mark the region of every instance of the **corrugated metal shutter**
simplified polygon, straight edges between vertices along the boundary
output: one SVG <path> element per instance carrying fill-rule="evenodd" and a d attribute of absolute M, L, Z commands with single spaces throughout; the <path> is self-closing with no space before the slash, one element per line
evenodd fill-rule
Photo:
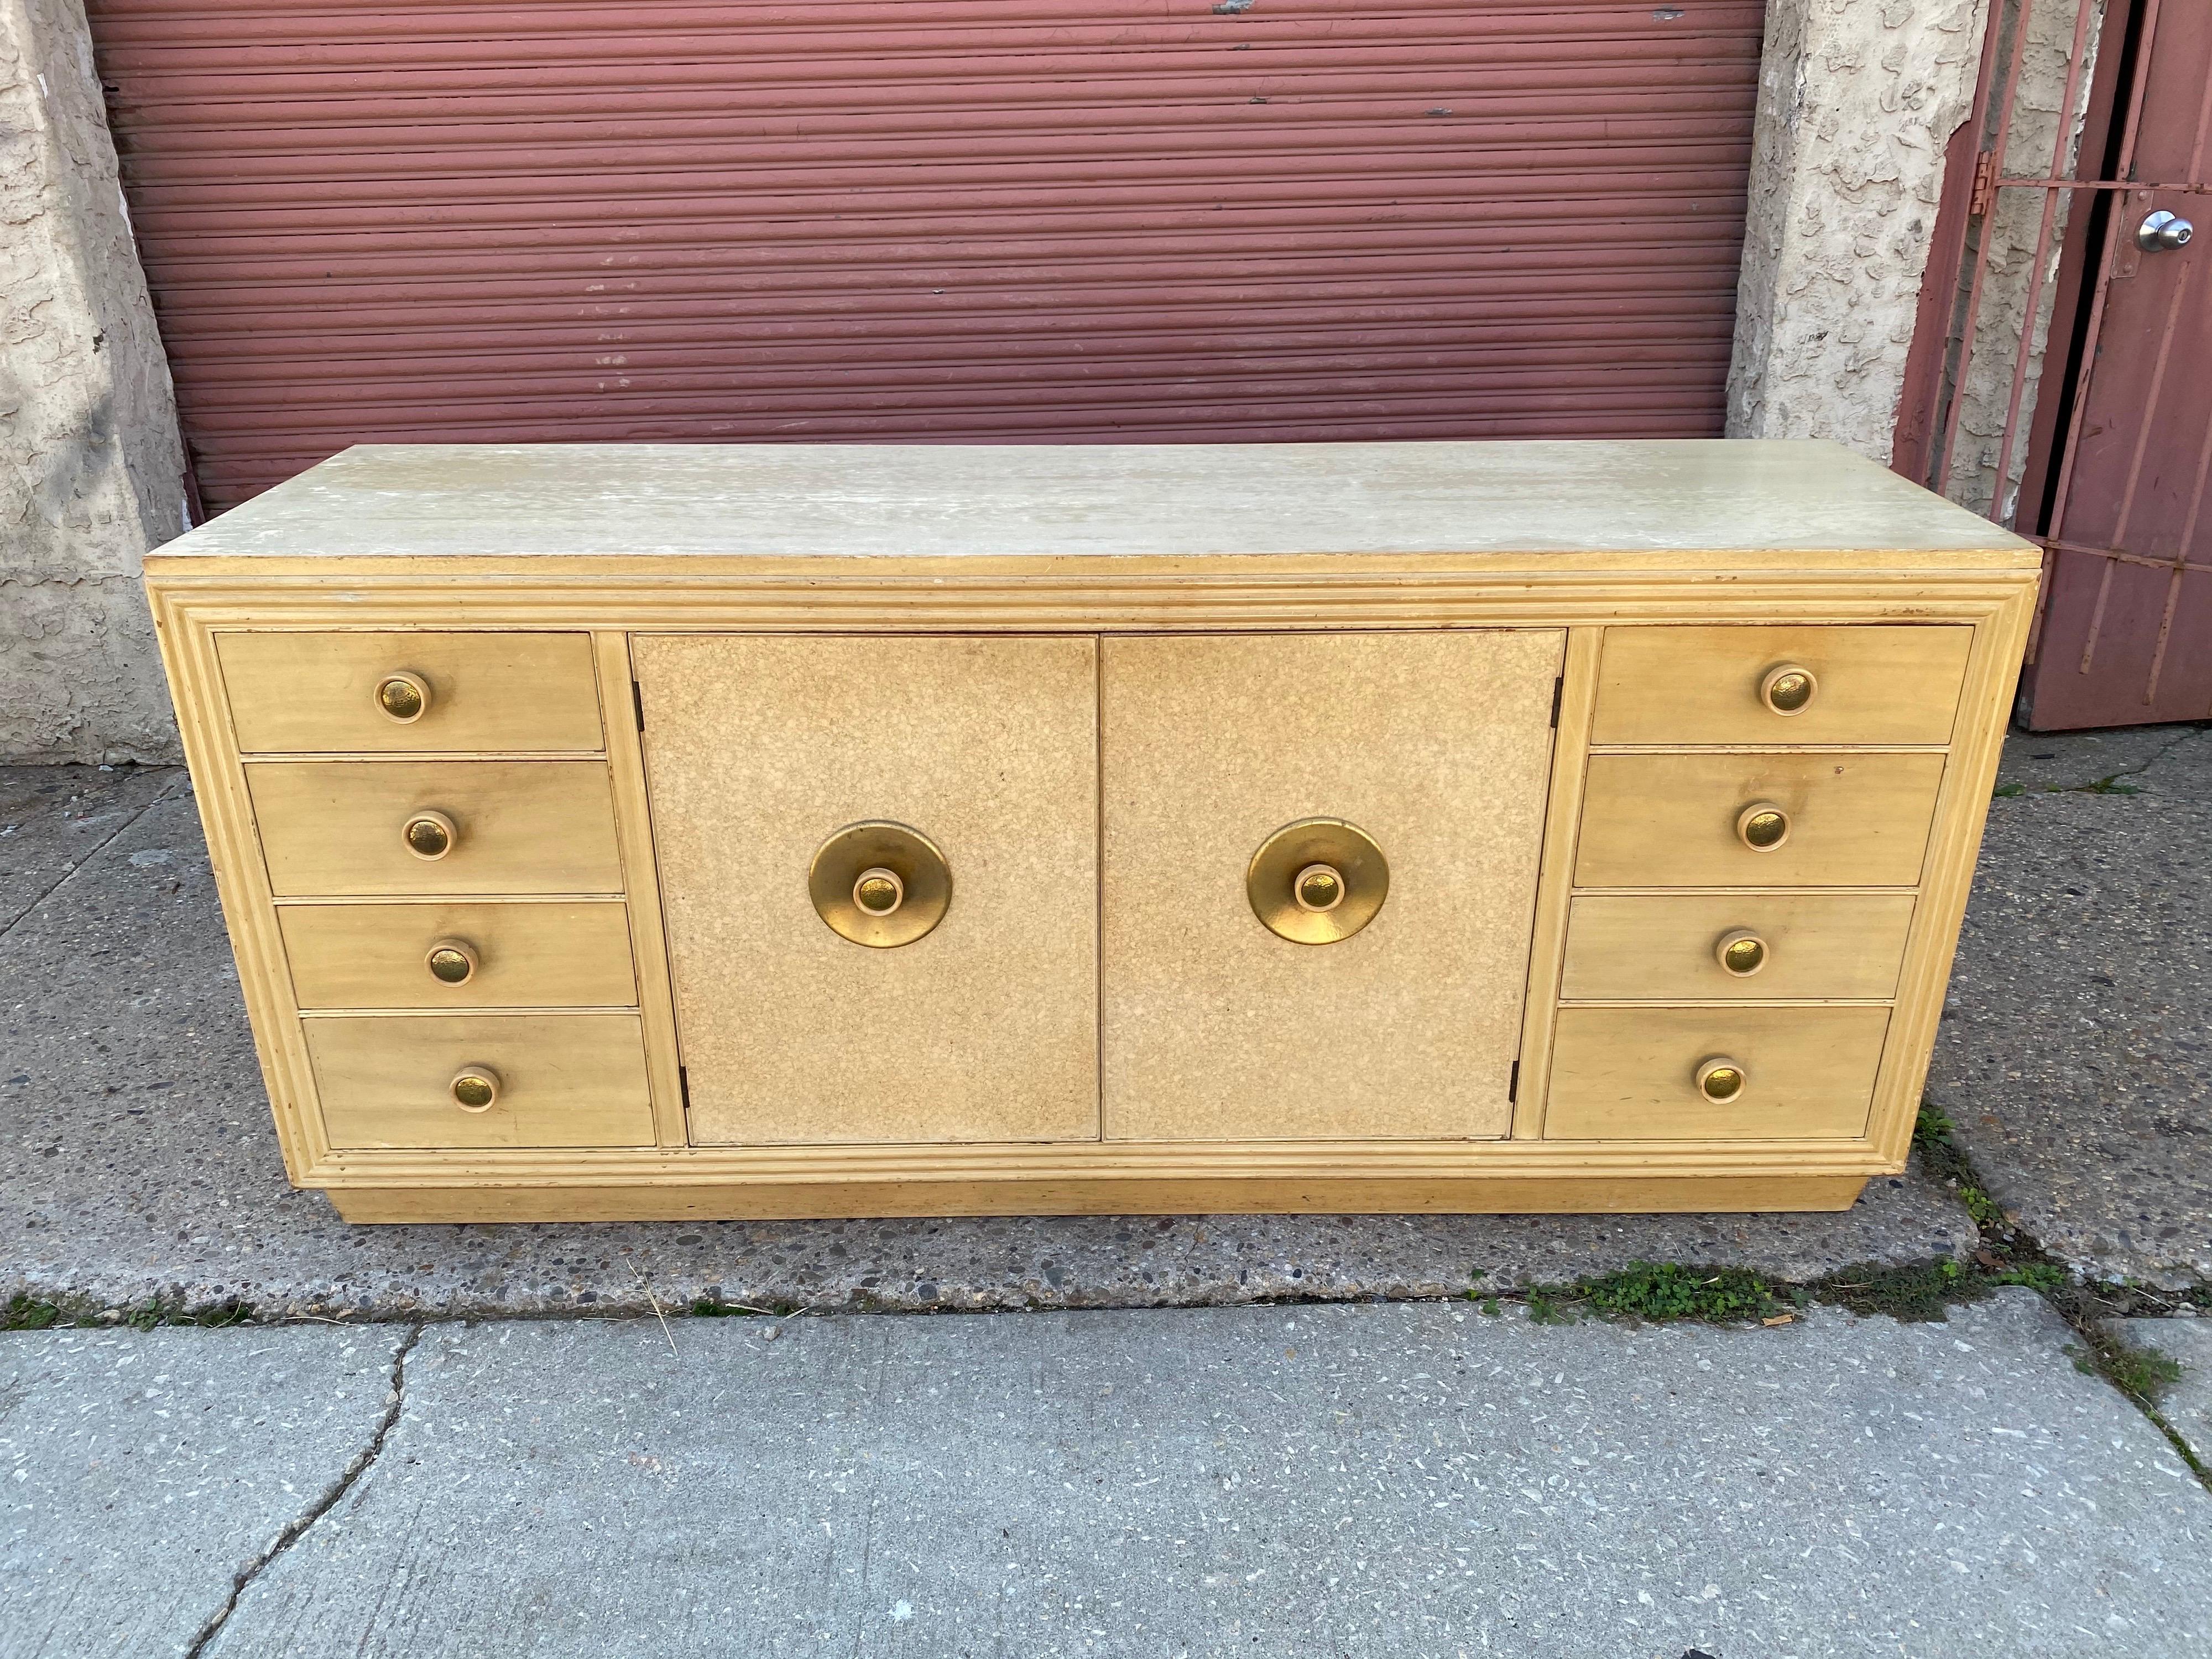
<path fill-rule="evenodd" d="M 1330 0 L 822 0 L 806 5 L 568 0 L 91 0 L 89 10 L 135 220 L 208 506 L 230 505 L 351 442 L 365 441 L 1182 440 L 1711 434 L 1720 429 L 1762 17 L 1761 0 L 1372 4 Z"/>

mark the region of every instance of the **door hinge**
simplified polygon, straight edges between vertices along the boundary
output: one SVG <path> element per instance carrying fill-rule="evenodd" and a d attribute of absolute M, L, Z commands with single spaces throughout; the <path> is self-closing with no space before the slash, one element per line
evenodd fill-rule
<path fill-rule="evenodd" d="M 1558 728 L 1563 703 L 1564 676 L 1555 678 L 1550 714 L 1550 726 L 1554 729 Z"/>
<path fill-rule="evenodd" d="M 678 1066 L 679 1091 L 683 1104 L 687 1112 L 690 1107 L 690 1099 L 688 1079 L 688 1068 Z"/>
<path fill-rule="evenodd" d="M 1984 217 L 1993 207 L 1997 179 L 1996 154 L 1992 151 L 1980 151 L 1976 155 L 1968 212 L 1970 217 Z"/>
<path fill-rule="evenodd" d="M 634 679 L 632 684 L 634 714 L 636 731 L 641 734 L 646 730 L 646 721 L 642 702 L 641 686 Z"/>
<path fill-rule="evenodd" d="M 1516 1059 L 1511 1064 L 1509 1079 L 1509 1103 L 1517 1103 L 1518 1079 L 1521 1067 L 1521 1062 Z"/>

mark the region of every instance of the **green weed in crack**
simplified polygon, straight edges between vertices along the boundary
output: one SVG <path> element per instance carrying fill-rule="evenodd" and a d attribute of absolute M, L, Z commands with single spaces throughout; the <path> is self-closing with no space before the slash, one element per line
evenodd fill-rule
<path fill-rule="evenodd" d="M 802 1304 L 778 1300 L 764 1306 L 724 1301 L 714 1297 L 702 1296 L 695 1299 L 688 1310 L 690 1316 L 698 1318 L 736 1318 L 763 1317 L 786 1319 L 796 1316 L 811 1310 Z"/>
<path fill-rule="evenodd" d="M 46 1329 L 65 1322 L 64 1310 L 58 1304 L 30 1297 L 27 1293 L 17 1292 L 9 1297 L 3 1307 L 0 1307 L 0 1331 L 34 1331 Z"/>
<path fill-rule="evenodd" d="M 1757 1273 L 1737 1268 L 1711 1269 L 1637 1261 L 1618 1273 L 1581 1281 L 1577 1287 L 1577 1298 L 1599 1313 L 1649 1322 L 1690 1320 L 1711 1323 L 1744 1322 L 1774 1316 L 1784 1305 L 1774 1289 Z"/>
<path fill-rule="evenodd" d="M 191 1307 L 178 1300 L 155 1297 L 131 1307 L 108 1307 L 83 1297 L 43 1298 L 25 1291 L 15 1291 L 0 1307 L 0 1331 L 29 1331 L 80 1327 L 114 1328 L 125 1326 L 142 1332 L 170 1326 L 221 1328 L 253 1322 L 257 1314 L 251 1304 L 233 1298 Z"/>
<path fill-rule="evenodd" d="M 2154 1409 L 2161 1405 L 2166 1392 L 2181 1378 L 2182 1366 L 2169 1358 L 2120 1342 L 2106 1335 L 2100 1348 L 2068 1348 L 2077 1369 L 2087 1374 L 2101 1375 L 2140 1406 Z"/>

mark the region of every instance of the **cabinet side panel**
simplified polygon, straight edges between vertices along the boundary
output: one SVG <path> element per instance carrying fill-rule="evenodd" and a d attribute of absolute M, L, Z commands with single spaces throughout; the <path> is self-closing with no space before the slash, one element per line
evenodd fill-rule
<path fill-rule="evenodd" d="M 599 631 L 592 640 L 618 839 L 629 901 L 625 912 L 636 969 L 637 991 L 657 1140 L 665 1147 L 684 1146 L 689 1138 L 657 865 L 643 764 L 639 708 L 627 635 Z"/>
<path fill-rule="evenodd" d="M 1977 625 L 1956 733 L 1937 806 L 1921 898 L 1899 987 L 1896 1014 L 1870 1120 L 1869 1135 L 1899 1169 L 1906 1159 L 1937 1033 L 1945 993 L 1964 919 L 2036 597 L 2033 582 L 2017 588 L 2002 608 Z"/>
<path fill-rule="evenodd" d="M 1606 629 L 1583 626 L 1569 630 L 1559 679 L 1543 842 L 1512 1109 L 1512 1135 L 1520 1139 L 1542 1137 L 1554 1024 L 1570 912 L 1572 878 L 1589 756 L 1588 736 L 1595 703 L 1598 670 Z"/>
<path fill-rule="evenodd" d="M 295 1185 L 307 1183 L 328 1151 L 240 757 L 228 720 L 228 706 L 212 632 L 178 597 L 149 580 L 149 599 L 226 925 L 287 1173 Z"/>

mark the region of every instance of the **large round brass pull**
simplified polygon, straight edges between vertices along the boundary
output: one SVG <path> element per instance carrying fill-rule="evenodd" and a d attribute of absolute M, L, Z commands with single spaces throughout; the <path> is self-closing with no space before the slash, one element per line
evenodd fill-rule
<path fill-rule="evenodd" d="M 1782 847 L 1789 839 L 1792 824 L 1789 814 L 1778 805 L 1768 801 L 1757 801 L 1744 806 L 1736 817 L 1735 832 L 1742 844 L 1754 852 L 1771 852 Z"/>
<path fill-rule="evenodd" d="M 434 944 L 426 954 L 425 964 L 431 976 L 441 985 L 456 987 L 467 983 L 474 975 L 481 963 L 475 948 L 465 941 L 447 938 Z"/>
<path fill-rule="evenodd" d="M 490 1066 L 478 1063 L 472 1063 L 464 1066 L 453 1075 L 449 1085 L 449 1092 L 455 1105 L 466 1113 L 476 1114 L 489 1110 L 497 1101 L 502 1088 L 502 1081 L 496 1071 Z"/>
<path fill-rule="evenodd" d="M 1801 714 L 1811 704 L 1818 690 L 1817 678 L 1811 670 L 1790 662 L 1771 666 L 1762 678 L 1759 687 L 1759 700 L 1772 712 L 1784 717 Z"/>
<path fill-rule="evenodd" d="M 1389 864 L 1376 843 L 1358 827 L 1340 819 L 1318 817 L 1297 821 L 1272 833 L 1253 855 L 1246 876 L 1248 899 L 1257 919 L 1278 936 L 1299 944 L 1322 945 L 1346 939 L 1366 927 L 1381 909 L 1389 890 Z"/>
<path fill-rule="evenodd" d="M 852 943 L 888 949 L 915 941 L 936 928 L 949 908 L 952 883 L 947 861 L 937 846 L 917 830 L 890 821 L 868 821 L 844 827 L 831 836 L 816 853 L 808 876 L 809 894 L 817 912 L 832 930 Z"/>
<path fill-rule="evenodd" d="M 1724 971 L 1735 977 L 1747 978 L 1758 973 L 1767 963 L 1770 952 L 1766 942 L 1757 933 L 1747 929 L 1737 929 L 1723 934 L 1715 944 L 1715 957 Z"/>
<path fill-rule="evenodd" d="M 434 861 L 448 855 L 458 838 L 458 827 L 453 819 L 441 811 L 424 809 L 410 816 L 402 827 L 403 842 L 410 854 L 426 861 Z"/>
<path fill-rule="evenodd" d="M 374 700 L 378 710 L 396 722 L 407 725 L 419 720 L 430 706 L 431 690 L 424 678 L 410 671 L 395 671 L 381 678 L 374 687 Z"/>
<path fill-rule="evenodd" d="M 1740 1063 L 1723 1056 L 1713 1056 L 1698 1064 L 1694 1075 L 1696 1086 L 1705 1099 L 1717 1104 L 1726 1104 L 1739 1099 L 1747 1086 L 1747 1072 Z"/>

